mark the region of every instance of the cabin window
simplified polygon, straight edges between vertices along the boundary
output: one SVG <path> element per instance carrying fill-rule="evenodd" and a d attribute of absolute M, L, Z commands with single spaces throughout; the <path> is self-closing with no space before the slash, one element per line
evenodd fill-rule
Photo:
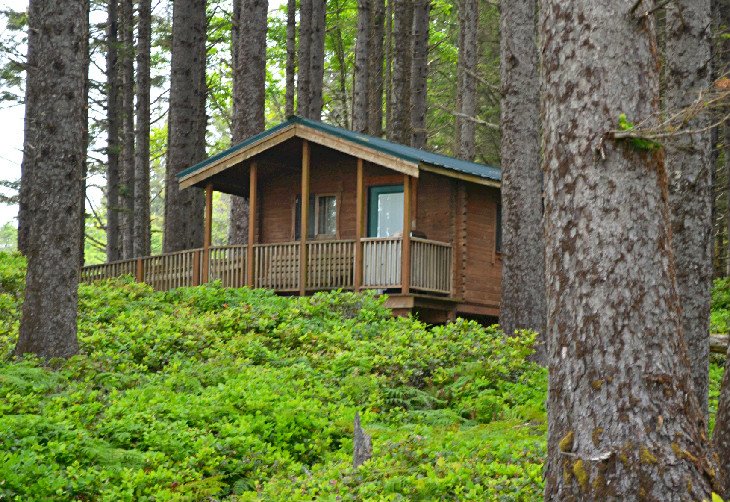
<path fill-rule="evenodd" d="M 308 238 L 323 237 L 332 237 L 336 236 L 337 230 L 337 197 L 334 195 L 311 195 L 309 199 L 308 224 Z M 301 233 L 301 197 L 297 195 L 295 205 L 295 218 L 294 222 L 295 230 L 295 239 L 299 241 Z"/>
<path fill-rule="evenodd" d="M 369 190 L 368 233 L 368 237 L 394 237 L 402 234 L 403 230 L 404 193 L 403 184 L 398 185 L 373 186 Z"/>
<path fill-rule="evenodd" d="M 496 221 L 495 244 L 495 248 L 496 252 L 501 253 L 502 251 L 502 205 L 498 202 L 496 205 Z"/>

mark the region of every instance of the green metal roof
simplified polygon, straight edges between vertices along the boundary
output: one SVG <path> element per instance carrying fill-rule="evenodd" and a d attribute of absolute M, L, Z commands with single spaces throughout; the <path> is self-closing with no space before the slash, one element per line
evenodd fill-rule
<path fill-rule="evenodd" d="M 347 141 L 408 161 L 416 163 L 423 163 L 458 172 L 496 181 L 501 181 L 501 170 L 496 167 L 463 160 L 448 156 L 434 153 L 348 130 L 298 116 L 291 116 L 285 121 L 273 127 L 254 136 L 178 173 L 177 178 L 182 178 L 194 173 L 219 160 L 247 147 L 283 129 L 295 124 L 300 124 Z"/>

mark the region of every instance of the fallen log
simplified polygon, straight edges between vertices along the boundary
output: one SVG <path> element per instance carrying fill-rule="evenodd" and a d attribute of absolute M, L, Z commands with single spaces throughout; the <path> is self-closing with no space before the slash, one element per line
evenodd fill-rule
<path fill-rule="evenodd" d="M 728 349 L 728 344 L 730 337 L 730 335 L 724 334 L 710 334 L 710 351 L 713 353 L 717 353 L 726 354 Z"/>

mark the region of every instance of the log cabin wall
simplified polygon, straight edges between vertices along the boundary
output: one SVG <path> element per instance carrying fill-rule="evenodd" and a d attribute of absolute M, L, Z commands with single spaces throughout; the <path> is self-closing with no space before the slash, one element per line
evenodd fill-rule
<path fill-rule="evenodd" d="M 462 286 L 463 299 L 468 303 L 483 304 L 498 306 L 500 301 L 501 287 L 501 255 L 496 250 L 495 246 L 497 214 L 497 206 L 500 200 L 500 195 L 497 189 L 469 183 L 463 183 L 463 203 L 462 223 L 466 238 L 463 243 Z"/>

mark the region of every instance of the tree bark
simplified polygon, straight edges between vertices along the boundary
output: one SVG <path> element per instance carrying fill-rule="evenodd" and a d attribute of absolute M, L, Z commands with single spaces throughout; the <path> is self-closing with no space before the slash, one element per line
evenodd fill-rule
<path fill-rule="evenodd" d="M 119 131 L 120 102 L 119 97 L 119 69 L 118 48 L 119 44 L 118 33 L 118 0 L 108 0 L 107 8 L 108 12 L 107 37 L 106 73 L 107 81 L 107 163 L 107 189 L 106 194 L 107 202 L 106 249 L 107 261 L 116 261 L 121 259 L 120 221 L 119 214 L 120 204 L 119 195 L 120 173 L 120 153 L 121 149 Z"/>
<path fill-rule="evenodd" d="M 712 440 L 714 450 L 720 462 L 720 473 L 719 477 L 723 485 L 717 492 L 726 500 L 730 495 L 730 349 L 726 354 L 726 359 L 717 412 L 715 419 L 715 427 Z"/>
<path fill-rule="evenodd" d="M 703 415 L 696 400 L 683 337 L 671 246 L 667 175 L 661 151 L 643 149 L 630 141 L 610 139 L 621 112 L 633 123 L 659 113 L 659 69 L 652 16 L 639 20 L 630 12 L 633 0 L 581 0 L 569 3 L 558 0 L 540 0 L 543 93 L 542 117 L 546 207 L 545 218 L 549 374 L 548 415 L 548 455 L 545 471 L 545 500 L 702 500 L 710 498 L 712 466 L 705 436 Z"/>
<path fill-rule="evenodd" d="M 385 109 L 386 137 L 391 138 L 392 122 L 392 113 L 393 71 L 393 0 L 387 0 L 386 7 L 385 46 L 385 75 L 384 79 Z"/>
<path fill-rule="evenodd" d="M 165 221 L 163 251 L 168 252 L 201 247 L 203 243 L 203 214 L 205 202 L 203 191 L 194 189 L 180 190 L 175 176 L 182 170 L 205 159 L 206 103 L 206 24 L 205 0 L 178 0 L 173 5 L 171 80 L 168 126 L 168 150 L 166 172 Z"/>
<path fill-rule="evenodd" d="M 137 64 L 137 88 L 136 113 L 137 125 L 135 133 L 136 146 L 135 155 L 135 187 L 133 253 L 135 257 L 149 256 L 150 252 L 150 89 L 151 27 L 151 0 L 139 0 L 138 11 Z"/>
<path fill-rule="evenodd" d="M 296 69 L 296 0 L 288 0 L 287 5 L 287 35 L 286 48 L 287 52 L 286 67 L 286 89 L 285 108 L 286 116 L 288 117 L 294 114 L 295 79 Z"/>
<path fill-rule="evenodd" d="M 358 12 L 358 21 L 355 54 L 354 81 L 352 120 L 352 127 L 354 131 L 361 132 L 367 132 L 369 123 L 368 119 L 369 105 L 368 100 L 369 96 L 368 92 L 370 80 L 369 75 L 369 58 L 371 18 L 371 4 L 370 0 L 357 0 Z"/>
<path fill-rule="evenodd" d="M 86 98 L 89 24 L 87 0 L 69 0 L 62 3 L 45 0 L 31 0 L 28 13 L 28 51 L 26 68 L 25 129 L 22 183 L 29 183 L 31 199 L 27 200 L 27 239 L 25 248 L 27 259 L 26 285 L 19 336 L 15 351 L 17 355 L 33 353 L 45 358 L 71 356 L 78 351 L 76 332 L 78 277 L 79 273 L 81 229 L 80 223 L 83 167 L 86 159 L 84 140 L 87 117 Z"/>
<path fill-rule="evenodd" d="M 120 193 L 123 207 L 122 218 L 122 258 L 131 260 L 134 256 L 135 171 L 134 90 L 134 23 L 133 0 L 121 0 L 120 7 L 121 51 L 120 63 L 121 69 L 121 96 L 122 142 L 121 161 L 122 189 Z"/>
<path fill-rule="evenodd" d="M 709 334 L 710 300 L 713 274 L 712 259 L 712 177 L 713 173 L 712 136 L 709 128 L 706 132 L 681 135 L 666 143 L 666 162 L 670 183 L 670 207 L 672 218 L 672 244 L 675 257 L 678 293 L 682 307 L 682 326 L 698 400 L 703 413 L 707 414 L 709 367 Z M 666 6 L 666 22 L 665 79 L 666 83 L 665 108 L 670 112 L 685 108 L 698 98 L 701 91 L 708 89 L 711 84 L 711 0 L 675 0 Z M 705 112 L 685 125 L 690 129 L 707 128 L 711 123 L 710 112 Z"/>
<path fill-rule="evenodd" d="M 313 0 L 300 0 L 299 35 L 298 60 L 297 83 L 297 109 L 300 116 L 308 117 L 310 106 L 310 93 L 311 71 L 310 67 L 311 51 L 312 25 L 312 16 Z"/>
<path fill-rule="evenodd" d="M 391 121 L 388 125 L 388 138 L 393 141 L 404 144 L 409 144 L 411 139 L 410 118 L 410 105 L 411 101 L 410 92 L 411 66 L 412 36 L 413 0 L 393 0 L 393 59 L 391 103 Z"/>
<path fill-rule="evenodd" d="M 542 173 L 540 163 L 540 129 L 538 120 L 540 108 L 537 38 L 536 0 L 502 1 L 500 26 L 502 99 L 501 106 L 502 225 L 502 299 L 500 309 L 500 324 L 506 333 L 512 333 L 517 329 L 532 329 L 541 334 L 541 344 L 537 346 L 538 360 L 544 360 L 544 338 L 546 318 L 545 289 L 545 264 L 542 222 Z M 462 102 L 462 113 L 474 117 L 476 83 L 473 78 L 473 55 L 465 53 L 463 93 Z M 462 120 L 460 155 L 470 160 L 474 154 L 474 127 L 470 120 Z M 478 24 L 470 19 L 465 19 L 465 35 Z M 467 7 L 464 13 L 465 18 L 470 18 L 475 12 Z M 472 44 L 471 35 L 466 35 L 465 48 Z M 465 0 L 464 5 L 473 1 Z"/>
<path fill-rule="evenodd" d="M 323 105 L 324 56 L 325 36 L 326 8 L 326 0 L 312 0 L 312 9 L 310 59 L 310 83 L 309 108 L 307 118 L 320 121 Z"/>
<path fill-rule="evenodd" d="M 370 18 L 371 24 L 369 30 L 368 63 L 368 134 L 375 136 L 381 136 L 383 131 L 383 96 L 384 30 L 385 4 L 384 0 L 370 0 Z"/>
<path fill-rule="evenodd" d="M 457 149 L 457 157 L 467 160 L 473 160 L 475 155 L 475 141 L 476 123 L 463 117 L 475 117 L 477 112 L 477 81 L 476 77 L 479 52 L 478 38 L 479 28 L 479 8 L 477 0 L 462 0 L 459 5 L 460 43 L 459 47 L 457 77 L 458 94 L 456 123 Z M 532 47 L 522 47 L 518 44 L 525 43 L 524 39 L 515 40 L 513 44 L 508 45 L 502 50 L 509 51 L 516 45 L 516 51 L 523 51 L 522 57 L 527 56 L 528 60 L 523 62 L 522 68 L 519 64 L 513 65 L 528 74 L 515 75 L 516 68 L 511 68 L 511 73 L 504 78 L 514 75 L 516 84 L 524 77 L 534 78 L 530 92 L 532 100 L 528 106 L 533 106 L 530 126 L 526 132 L 531 138 L 538 139 L 534 134 L 537 129 L 534 125 L 539 112 L 539 101 L 538 90 L 534 83 L 537 79 L 537 70 L 536 25 L 533 12 L 528 19 L 510 19 L 505 17 L 504 12 L 514 10 L 516 15 L 525 2 L 502 2 L 502 43 L 511 38 L 532 34 Z M 507 54 L 503 54 L 501 65 L 505 66 Z M 528 88 L 530 82 L 525 80 L 523 88 Z M 536 1 L 527 2 L 534 6 Z M 537 162 L 534 170 L 538 170 Z M 536 266 L 543 265 L 539 262 Z"/>
<path fill-rule="evenodd" d="M 265 121 L 265 95 L 266 45 L 268 0 L 240 0 L 239 36 L 236 41 L 237 63 L 233 73 L 233 123 L 232 138 L 234 143 L 240 142 L 264 129 Z M 229 235 L 229 244 L 243 244 L 247 242 L 248 226 L 248 204 L 245 198 L 233 196 L 231 200 Z"/>
<path fill-rule="evenodd" d="M 411 101 L 410 114 L 411 146 L 421 149 L 425 147 L 427 139 L 426 119 L 427 107 L 428 55 L 429 31 L 429 19 L 431 4 L 430 0 L 414 0 L 413 20 L 411 72 L 411 86 L 410 93 Z"/>

